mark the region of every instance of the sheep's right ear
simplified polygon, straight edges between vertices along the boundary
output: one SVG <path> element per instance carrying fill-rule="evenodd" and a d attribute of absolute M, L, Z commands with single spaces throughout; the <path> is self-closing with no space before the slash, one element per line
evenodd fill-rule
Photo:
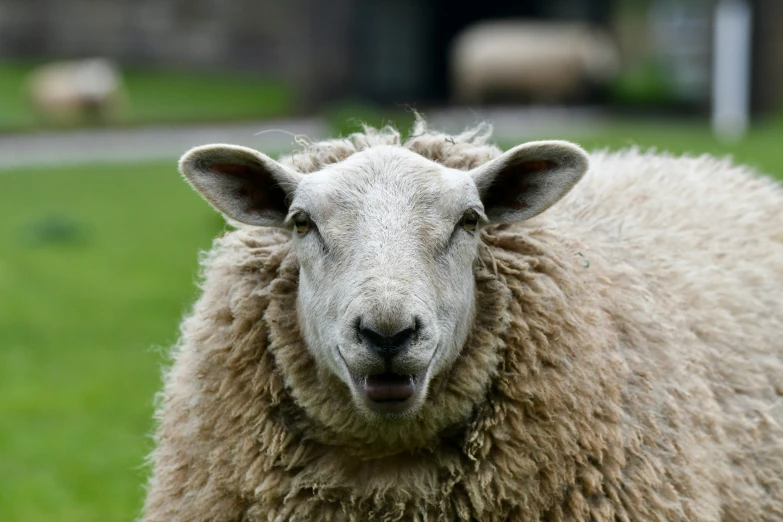
<path fill-rule="evenodd" d="M 494 159 L 470 172 L 477 187 L 488 218 L 491 223 L 505 223 L 526 220 L 544 211 L 560 199 L 578 182 L 588 169 L 589 162 L 587 153 L 577 145 L 563 141 L 539 141 L 522 144 Z"/>
<path fill-rule="evenodd" d="M 180 171 L 188 181 L 206 200 L 227 217 L 246 224 L 262 226 L 281 226 L 288 211 L 288 205 L 303 175 L 291 170 L 261 153 L 252 149 L 235 145 L 213 144 L 194 148 L 187 152 L 179 162 Z"/>

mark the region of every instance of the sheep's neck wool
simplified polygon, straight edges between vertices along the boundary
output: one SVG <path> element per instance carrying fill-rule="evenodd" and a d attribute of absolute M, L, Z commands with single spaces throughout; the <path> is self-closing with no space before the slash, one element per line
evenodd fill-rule
<path fill-rule="evenodd" d="M 511 514 L 520 484 L 499 480 L 495 466 L 512 465 L 525 480 L 560 482 L 562 475 L 573 477 L 576 470 L 568 455 L 591 443 L 606 467 L 619 458 L 599 440 L 612 440 L 619 414 L 593 398 L 620 394 L 610 379 L 590 378 L 592 390 L 554 400 L 546 395 L 575 378 L 568 370 L 574 360 L 588 358 L 577 380 L 587 379 L 593 342 L 576 323 L 595 300 L 559 278 L 564 260 L 575 267 L 582 263 L 562 243 L 550 243 L 549 232 L 533 229 L 524 237 L 498 230 L 485 235 L 483 252 L 475 267 L 478 313 L 472 335 L 455 365 L 433 383 L 428 401 L 413 422 L 374 425 L 354 412 L 348 388 L 329 372 L 319 370 L 301 338 L 294 313 L 299 269 L 284 234 L 248 229 L 227 234 L 208 261 L 204 295 L 183 330 L 187 344 L 207 351 L 181 355 L 197 366 L 185 394 L 179 407 L 200 409 L 200 405 L 221 405 L 187 413 L 190 435 L 215 445 L 205 455 L 213 464 L 185 469 L 182 484 L 219 480 L 255 497 L 258 504 L 298 519 L 306 519 L 307 498 L 354 498 L 358 510 L 390 509 L 405 517 L 416 512 L 476 512 L 476 499 L 488 505 L 503 501 Z M 526 294 L 552 296 L 543 308 L 526 298 Z M 579 317 L 568 314 L 566 308 L 586 299 Z M 553 307 L 560 311 L 561 325 L 544 319 Z M 316 508 L 342 510 L 345 499 Z M 513 431 L 526 432 L 526 438 L 508 439 Z M 574 347 L 551 351 L 552 342 Z M 525 430 L 514 430 L 514 423 L 526 423 Z M 507 353 L 510 342 L 517 346 L 513 355 Z M 515 456 L 505 463 L 503 455 L 511 451 Z M 597 316 L 590 322 L 597 329 L 601 319 Z M 613 371 L 623 371 L 619 361 Z"/>

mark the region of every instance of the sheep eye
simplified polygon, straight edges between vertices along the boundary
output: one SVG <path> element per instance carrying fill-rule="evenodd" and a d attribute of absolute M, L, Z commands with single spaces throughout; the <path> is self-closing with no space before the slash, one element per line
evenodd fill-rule
<path fill-rule="evenodd" d="M 294 223 L 296 231 L 301 234 L 307 233 L 312 227 L 312 223 L 309 217 L 305 214 L 298 214 L 294 219 Z"/>
<path fill-rule="evenodd" d="M 479 217 L 477 213 L 473 210 L 468 210 L 463 216 L 460 223 L 461 227 L 466 230 L 471 232 L 475 231 L 478 225 Z"/>

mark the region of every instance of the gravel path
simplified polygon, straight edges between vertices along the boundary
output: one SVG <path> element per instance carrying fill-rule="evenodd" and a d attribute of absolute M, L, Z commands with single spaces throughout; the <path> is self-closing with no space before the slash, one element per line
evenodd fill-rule
<path fill-rule="evenodd" d="M 149 160 L 166 160 L 175 161 L 190 147 L 201 144 L 222 142 L 249 146 L 267 150 L 285 150 L 290 148 L 293 138 L 292 134 L 303 134 L 317 138 L 326 136 L 329 126 L 320 119 L 294 120 L 269 121 L 224 125 L 209 125 L 186 127 L 150 127 L 127 129 L 84 130 L 64 132 L 39 132 L 0 136 L 0 169 L 21 166 L 106 162 L 119 162 Z M 276 128 L 280 132 L 272 132 L 268 130 Z"/>
<path fill-rule="evenodd" d="M 0 135 L 0 170 L 16 167 L 86 163 L 155 160 L 176 161 L 186 149 L 196 145 L 221 142 L 243 145 L 270 152 L 292 150 L 294 135 L 304 135 L 315 140 L 326 138 L 332 132 L 327 122 L 320 118 L 303 118 L 217 125 L 149 127 L 129 129 L 109 129 L 56 132 L 52 131 L 5 135 Z M 483 110 L 448 109 L 427 111 L 426 115 L 431 127 L 451 132 L 457 132 L 479 121 L 488 121 L 494 124 L 496 141 L 506 141 L 555 137 L 566 132 L 570 135 L 581 132 L 590 132 L 605 121 L 599 112 L 584 108 L 571 109 L 559 108 L 494 108 Z"/>

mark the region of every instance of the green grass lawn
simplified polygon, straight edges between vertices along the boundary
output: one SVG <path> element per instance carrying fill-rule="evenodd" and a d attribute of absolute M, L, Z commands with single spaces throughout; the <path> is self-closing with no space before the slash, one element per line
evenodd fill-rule
<path fill-rule="evenodd" d="M 144 457 L 151 447 L 153 396 L 160 386 L 159 376 L 164 350 L 176 340 L 178 321 L 196 296 L 197 255 L 223 227 L 220 218 L 180 179 L 173 164 L 133 164 L 30 169 L 0 172 L 0 338 L 0 521 L 112 522 L 134 520 L 143 499 Z M 677 151 L 730 153 L 771 173 L 783 174 L 783 126 L 772 124 L 754 131 L 749 140 L 733 146 L 718 145 L 702 127 L 628 125 L 594 136 L 565 136 L 591 146 L 654 145 Z"/>
<path fill-rule="evenodd" d="M 765 120 L 754 126 L 746 137 L 738 143 L 726 143 L 715 139 L 707 123 L 685 122 L 675 124 L 662 122 L 642 124 L 637 122 L 617 123 L 601 129 L 592 135 L 584 135 L 542 136 L 542 138 L 554 138 L 573 139 L 589 150 L 608 148 L 613 150 L 633 146 L 637 146 L 643 149 L 652 148 L 677 154 L 697 154 L 708 153 L 719 156 L 730 156 L 737 162 L 751 165 L 760 171 L 783 179 L 783 118 Z"/>
<path fill-rule="evenodd" d="M 290 114 L 294 105 L 292 91 L 279 80 L 266 80 L 234 74 L 214 74 L 165 70 L 143 70 L 130 68 L 122 72 L 129 101 L 129 109 L 124 124 L 133 125 L 156 123 L 186 123 L 268 118 Z M 33 64 L 13 62 L 0 62 L 0 131 L 25 130 L 36 128 L 40 123 L 28 102 L 25 89 L 27 76 Z"/>
<path fill-rule="evenodd" d="M 179 178 L 174 165 L 99 166 L 0 172 L 0 310 L 0 521 L 131 521 L 137 515 L 143 493 L 143 457 L 149 450 L 153 394 L 158 390 L 162 350 L 176 339 L 178 321 L 195 295 L 197 254 L 223 226 L 217 215 Z"/>

